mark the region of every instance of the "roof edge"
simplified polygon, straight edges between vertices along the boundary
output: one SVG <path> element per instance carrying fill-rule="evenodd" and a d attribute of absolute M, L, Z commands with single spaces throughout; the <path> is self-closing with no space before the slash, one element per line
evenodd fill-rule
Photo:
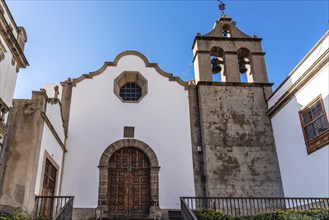
<path fill-rule="evenodd" d="M 91 79 L 96 76 L 99 75 L 104 72 L 107 67 L 113 66 L 117 66 L 119 60 L 125 56 L 130 55 L 134 55 L 140 58 L 144 61 L 145 66 L 148 68 L 153 68 L 162 76 L 168 78 L 169 81 L 174 81 L 178 83 L 180 85 L 187 89 L 188 85 L 188 83 L 184 81 L 179 77 L 173 76 L 173 74 L 165 72 L 159 67 L 157 63 L 150 63 L 146 57 L 146 56 L 141 53 L 137 51 L 131 50 L 127 50 L 117 55 L 113 62 L 105 62 L 101 68 L 95 71 L 91 72 L 87 74 L 82 74 L 80 77 L 72 79 L 72 86 L 76 86 L 78 82 L 79 83 L 86 79 Z"/>

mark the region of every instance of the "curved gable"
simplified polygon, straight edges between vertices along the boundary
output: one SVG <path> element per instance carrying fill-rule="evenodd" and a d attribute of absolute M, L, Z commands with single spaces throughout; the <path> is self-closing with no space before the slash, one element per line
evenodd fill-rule
<path fill-rule="evenodd" d="M 158 74 L 164 77 L 168 78 L 169 81 L 174 81 L 178 83 L 180 85 L 187 89 L 188 85 L 188 83 L 180 79 L 180 77 L 173 76 L 173 74 L 168 73 L 164 71 L 159 67 L 157 63 L 150 63 L 146 57 L 141 53 L 137 51 L 128 50 L 130 51 L 125 51 L 121 53 L 115 58 L 113 62 L 105 62 L 102 67 L 98 70 L 87 74 L 83 74 L 79 77 L 72 80 L 73 86 L 75 86 L 80 82 L 86 79 L 91 79 L 96 76 L 101 74 L 108 68 L 106 67 L 118 66 L 119 61 L 121 61 L 124 57 L 133 55 L 138 57 L 144 62 L 145 66 L 146 67 L 150 68 L 154 68 Z"/>

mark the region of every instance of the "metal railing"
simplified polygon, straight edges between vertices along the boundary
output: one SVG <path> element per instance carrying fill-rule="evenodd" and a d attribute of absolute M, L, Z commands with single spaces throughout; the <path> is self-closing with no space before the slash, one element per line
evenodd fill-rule
<path fill-rule="evenodd" d="M 54 218 L 56 220 L 70 220 L 72 219 L 73 203 L 74 197 L 71 197 L 66 204 L 62 207 Z"/>
<path fill-rule="evenodd" d="M 73 196 L 36 196 L 35 201 L 35 218 L 33 219 L 43 218 L 41 219 L 63 220 L 67 220 L 72 219 L 73 202 L 74 198 Z"/>
<path fill-rule="evenodd" d="M 189 206 L 186 202 L 186 199 L 185 198 L 181 198 L 180 200 L 181 204 L 181 219 L 184 220 L 197 220 L 197 219 L 193 212 Z"/>
<path fill-rule="evenodd" d="M 181 197 L 181 204 L 182 216 L 189 215 L 195 211 L 205 209 L 220 210 L 229 215 L 236 216 L 249 216 L 258 214 L 271 212 L 279 210 L 307 210 L 317 208 L 322 208 L 329 209 L 329 198 L 283 198 L 285 197 L 280 198 L 268 197 L 270 198 L 260 197 L 249 198 L 243 197 Z M 185 219 L 195 219 L 191 217 L 189 218 L 182 218 Z"/>

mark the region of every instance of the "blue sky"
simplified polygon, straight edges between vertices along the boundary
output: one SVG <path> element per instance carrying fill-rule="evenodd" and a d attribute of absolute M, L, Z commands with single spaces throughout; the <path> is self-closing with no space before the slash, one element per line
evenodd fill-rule
<path fill-rule="evenodd" d="M 16 88 L 15 98 L 31 98 L 31 90 L 38 90 L 43 87 L 45 83 L 54 83 L 63 81 L 69 77 L 74 78 L 99 69 L 105 61 L 113 61 L 118 54 L 126 50 L 136 50 L 144 54 L 150 62 L 158 63 L 161 69 L 180 77 L 185 81 L 193 79 L 194 75 L 192 61 L 192 52 L 191 47 L 196 33 L 206 34 L 210 31 L 221 13 L 218 9 L 218 2 L 214 0 L 204 1 L 101 1 L 54 1 L 8 0 L 7 4 L 18 26 L 24 26 L 28 36 L 28 41 L 25 48 L 25 53 L 30 65 L 19 72 Z M 245 33 L 263 38 L 262 45 L 265 56 L 270 81 L 275 83 L 274 88 L 278 86 L 328 29 L 328 1 L 230 1 L 225 1 L 227 8 L 225 13 L 231 16 L 233 20 L 237 22 L 237 27 Z"/>

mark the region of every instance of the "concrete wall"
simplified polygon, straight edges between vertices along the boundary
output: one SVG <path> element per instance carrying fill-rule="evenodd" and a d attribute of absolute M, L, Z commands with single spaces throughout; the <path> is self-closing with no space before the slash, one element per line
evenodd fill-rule
<path fill-rule="evenodd" d="M 42 132 L 44 128 L 44 121 L 41 113 L 45 111 L 46 101 L 46 97 L 44 93 L 40 92 L 34 92 L 31 100 L 15 100 L 9 121 L 9 127 L 7 139 L 8 146 L 5 151 L 4 164 L 4 174 L 0 197 L 0 209 L 5 210 L 8 208 L 21 207 L 30 214 L 32 214 L 34 210 L 35 193 L 35 180 L 37 173 L 42 135 Z"/>
<path fill-rule="evenodd" d="M 275 92 L 269 101 L 269 108 L 274 107 L 278 104 L 278 100 L 283 100 L 285 94 L 290 90 L 294 93 L 289 100 L 285 102 L 279 110 L 272 116 L 272 121 L 277 151 L 280 167 L 285 196 L 292 197 L 329 197 L 329 145 L 325 146 L 318 150 L 308 155 L 298 112 L 318 96 L 321 95 L 323 100 L 325 109 L 327 116 L 329 115 L 329 97 L 328 74 L 329 70 L 328 59 L 329 31 L 310 52 L 305 57 L 289 75 L 287 79 Z M 311 74 L 313 75 L 310 79 L 306 80 L 303 86 L 299 89 L 295 91 L 293 89 L 298 81 L 302 81 Z M 315 67 L 318 65 L 322 66 L 318 69 Z"/>
<path fill-rule="evenodd" d="M 201 133 L 203 152 L 204 168 L 207 196 L 283 196 L 280 174 L 276 154 L 270 118 L 266 115 L 267 108 L 264 91 L 263 87 L 244 84 L 234 84 L 230 85 L 223 83 L 213 84 L 211 85 L 198 84 L 198 90 Z"/>
<path fill-rule="evenodd" d="M 128 54 L 116 60 L 116 65 L 111 65 L 101 69 L 101 74 L 95 76 L 91 79 L 85 79 L 77 83 L 72 92 L 69 129 L 67 145 L 68 152 L 65 158 L 65 167 L 63 181 L 62 195 L 75 195 L 74 207 L 79 208 L 93 208 L 97 207 L 99 171 L 98 167 L 100 158 L 106 148 L 117 140 L 123 139 L 123 132 L 124 126 L 135 126 L 135 133 L 134 138 L 140 140 L 150 146 L 156 154 L 160 164 L 159 179 L 160 208 L 180 208 L 179 197 L 183 195 L 194 196 L 194 188 L 189 115 L 187 90 L 174 80 L 170 81 L 166 74 L 160 74 L 158 69 L 146 64 L 145 58 L 137 55 Z M 122 103 L 113 91 L 114 79 L 124 71 L 139 71 L 148 82 L 148 94 L 138 103 Z"/>

